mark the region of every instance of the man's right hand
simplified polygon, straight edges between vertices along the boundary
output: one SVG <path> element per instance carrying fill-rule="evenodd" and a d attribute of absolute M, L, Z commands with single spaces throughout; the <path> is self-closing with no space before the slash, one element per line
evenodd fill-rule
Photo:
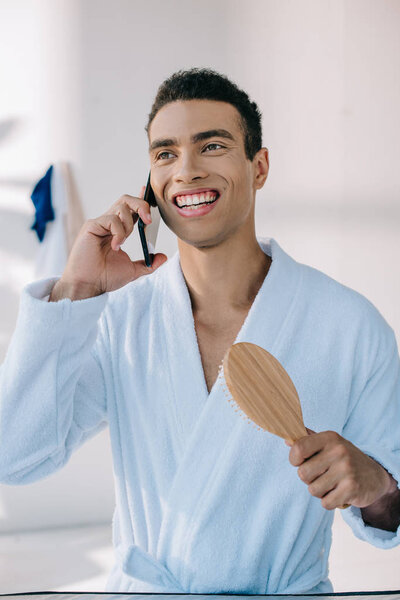
<path fill-rule="evenodd" d="M 150 206 L 143 198 L 145 187 L 141 191 L 141 197 L 136 197 L 125 195 L 115 202 L 107 212 L 97 218 L 86 221 L 82 227 L 76 239 L 69 255 L 66 267 L 61 277 L 56 283 L 52 290 L 49 301 L 56 301 L 65 298 L 76 300 L 97 296 L 105 292 L 116 290 L 143 275 L 152 273 L 167 260 L 167 255 L 160 253 L 155 254 L 152 263 L 152 267 L 147 267 L 144 260 L 131 261 L 127 253 L 120 249 L 120 246 L 132 232 L 135 224 L 140 216 L 145 225 L 151 222 Z"/>

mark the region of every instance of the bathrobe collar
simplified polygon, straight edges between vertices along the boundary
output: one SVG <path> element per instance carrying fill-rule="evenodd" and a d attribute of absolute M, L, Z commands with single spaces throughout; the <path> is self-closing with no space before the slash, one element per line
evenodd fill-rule
<path fill-rule="evenodd" d="M 181 269 L 179 251 L 177 251 L 160 271 L 157 283 L 160 293 L 156 295 L 160 298 L 159 313 L 162 317 L 163 326 L 160 331 L 165 335 L 165 346 L 169 368 L 169 380 L 176 403 L 176 417 L 181 435 L 182 451 L 208 405 L 214 405 L 222 390 L 220 382 L 217 378 L 209 394 L 206 383 L 196 333 L 189 292 Z M 274 239 L 264 238 L 256 238 L 263 251 L 272 258 L 271 266 L 257 294 L 234 343 L 245 341 L 260 345 L 276 356 L 279 352 L 279 341 L 294 303 L 301 279 L 301 270 L 296 262 L 283 251 Z"/>

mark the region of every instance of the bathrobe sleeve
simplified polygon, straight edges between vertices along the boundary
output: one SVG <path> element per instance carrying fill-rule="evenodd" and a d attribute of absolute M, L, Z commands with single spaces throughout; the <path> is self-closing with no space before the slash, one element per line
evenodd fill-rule
<path fill-rule="evenodd" d="M 355 350 L 355 373 L 352 387 L 350 411 L 342 435 L 353 443 L 361 450 L 381 464 L 394 478 L 400 488 L 400 363 L 396 339 L 393 331 L 379 313 L 371 305 L 367 317 L 360 327 L 362 332 Z M 362 518 L 360 508 L 350 507 L 341 512 L 344 519 L 351 527 L 356 536 L 380 548 L 392 548 L 400 543 L 400 526 L 396 532 L 386 531 L 366 525 Z"/>
<path fill-rule="evenodd" d="M 72 452 L 105 426 L 107 422 L 104 378 L 98 355 L 101 339 L 98 322 L 107 300 L 107 294 L 84 300 L 72 302 L 68 299 L 50 303 L 44 299 L 50 292 L 57 279 L 48 279 L 29 284 L 22 292 L 16 327 L 3 364 L 0 368 L 0 482 L 11 485 L 30 483 L 47 476 L 62 467 L 68 460 Z"/>

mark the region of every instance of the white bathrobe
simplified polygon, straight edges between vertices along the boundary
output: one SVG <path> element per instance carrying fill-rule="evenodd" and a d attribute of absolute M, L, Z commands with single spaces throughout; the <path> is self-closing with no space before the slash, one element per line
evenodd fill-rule
<path fill-rule="evenodd" d="M 63 466 L 75 449 L 108 424 L 111 438 L 116 492 L 112 534 L 117 558 L 106 588 L 107 592 L 244 593 L 256 594 L 326 592 L 332 589 L 327 575 L 333 513 L 322 508 L 320 500 L 312 496 L 288 459 L 289 449 L 281 438 L 257 429 L 238 416 L 225 396 L 219 379 L 208 394 L 197 341 L 190 300 L 177 253 L 155 272 L 106 295 L 80 301 L 44 302 L 55 279 L 29 284 L 22 295 L 17 327 L 1 372 L 0 450 L 0 480 L 7 484 L 25 484 L 47 476 Z M 393 331 L 367 299 L 316 270 L 296 262 L 285 253 L 274 240 L 258 240 L 263 250 L 272 257 L 272 264 L 236 340 L 256 343 L 275 355 L 289 373 L 299 393 L 305 424 L 315 431 L 335 430 L 378 461 L 400 482 L 400 384 L 398 351 Z M 400 543 L 400 532 L 389 532 L 364 525 L 359 509 L 351 507 L 341 512 L 356 536 L 384 549 Z"/>

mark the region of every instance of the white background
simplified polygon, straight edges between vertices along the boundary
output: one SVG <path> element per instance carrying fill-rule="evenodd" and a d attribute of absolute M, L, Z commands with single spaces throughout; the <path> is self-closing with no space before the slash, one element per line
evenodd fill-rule
<path fill-rule="evenodd" d="M 257 197 L 257 235 L 275 237 L 282 247 L 296 259 L 316 267 L 367 296 L 400 336 L 400 109 L 400 0 L 153 0 L 146 3 L 136 0 L 0 0 L 0 361 L 4 356 L 15 324 L 20 290 L 32 277 L 38 242 L 32 230 L 33 207 L 29 198 L 33 185 L 54 161 L 70 161 L 87 219 L 98 215 L 125 192 L 136 196 L 146 181 L 148 169 L 147 144 L 144 128 L 157 87 L 165 78 L 180 68 L 211 67 L 229 76 L 257 102 L 263 114 L 263 143 L 270 151 L 270 176 Z M 28 530 L 110 523 L 114 502 L 111 458 L 107 431 L 102 433 L 76 453 L 66 467 L 50 478 L 25 487 L 0 486 L 0 530 L 8 544 L 0 545 L 0 560 L 11 556 L 8 545 L 17 531 L 20 542 Z M 336 590 L 400 588 L 400 577 L 394 568 L 400 557 L 398 550 L 378 551 L 355 539 L 345 525 L 336 522 L 332 555 L 332 577 Z M 74 548 L 65 564 L 59 585 L 72 590 L 75 564 L 72 554 L 85 564 L 84 549 Z M 177 247 L 174 237 L 162 223 L 157 247 L 171 257 Z M 33 589 L 31 580 L 18 571 L 18 560 L 13 560 L 13 577 L 20 580 L 18 591 Z M 126 245 L 132 257 L 141 257 L 137 240 L 129 240 Z M 88 562 L 100 574 L 104 564 Z M 15 591 L 10 578 L 5 592 Z M 43 576 L 37 589 L 47 589 Z M 33 542 L 27 556 L 35 557 Z M 4 575 L 11 573 L 3 560 Z"/>

